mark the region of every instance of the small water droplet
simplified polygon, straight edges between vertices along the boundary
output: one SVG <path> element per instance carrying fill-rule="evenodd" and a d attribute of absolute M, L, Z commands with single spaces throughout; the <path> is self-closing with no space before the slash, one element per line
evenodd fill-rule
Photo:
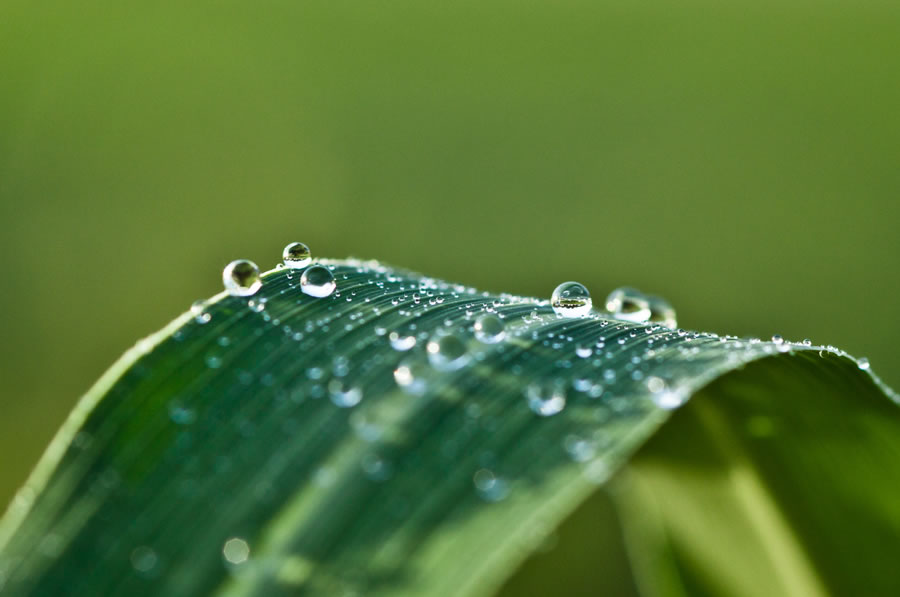
<path fill-rule="evenodd" d="M 207 302 L 204 300 L 196 300 L 191 306 L 191 311 L 194 316 L 195 321 L 199 324 L 203 324 L 208 323 L 211 319 L 211 314 L 207 310 Z"/>
<path fill-rule="evenodd" d="M 666 383 L 662 378 L 654 376 L 647 377 L 646 383 L 648 390 L 652 393 L 658 393 L 664 391 L 666 388 Z"/>
<path fill-rule="evenodd" d="M 566 404 L 566 395 L 562 388 L 554 384 L 549 384 L 533 383 L 527 387 L 525 393 L 528 404 L 532 411 L 541 416 L 551 416 L 557 414 L 563 410 Z"/>
<path fill-rule="evenodd" d="M 862 370 L 868 370 L 870 367 L 870 363 L 867 357 L 862 357 L 857 360 L 857 362 L 858 368 Z"/>
<path fill-rule="evenodd" d="M 568 435 L 564 440 L 563 445 L 565 449 L 569 454 L 571 458 L 577 462 L 585 462 L 593 458 L 597 449 L 590 441 L 575 435 Z"/>
<path fill-rule="evenodd" d="M 497 316 L 492 314 L 486 314 L 477 318 L 474 324 L 474 333 L 477 340 L 483 343 L 492 344 L 500 342 L 504 339 L 506 334 L 504 322 Z"/>
<path fill-rule="evenodd" d="M 135 548 L 132 552 L 130 558 L 132 566 L 136 572 L 146 575 L 152 572 L 157 565 L 158 561 L 158 557 L 155 551 L 148 546 L 143 545 Z"/>
<path fill-rule="evenodd" d="M 237 537 L 229 538 L 224 544 L 222 550 L 223 556 L 227 563 L 234 565 L 238 565 L 242 564 L 248 560 L 250 553 L 250 549 L 248 544 L 244 539 Z"/>
<path fill-rule="evenodd" d="M 509 492 L 509 487 L 507 482 L 503 479 L 495 475 L 493 471 L 486 469 L 479 469 L 473 476 L 473 483 L 479 496 L 486 501 L 493 502 L 497 502 L 502 500 L 508 496 Z"/>
<path fill-rule="evenodd" d="M 168 404 L 168 410 L 170 418 L 173 422 L 179 425 L 190 425 L 196 421 L 196 413 L 193 409 L 186 407 L 180 400 L 174 399 Z"/>
<path fill-rule="evenodd" d="M 646 322 L 650 319 L 651 315 L 650 303 L 645 295 L 636 289 L 628 287 L 620 287 L 611 292 L 606 300 L 606 308 L 613 318 L 628 321 L 640 323 Z"/>
<path fill-rule="evenodd" d="M 407 336 L 403 336 L 396 332 L 391 332 L 389 335 L 389 339 L 391 346 L 394 350 L 402 352 L 407 351 L 414 347 L 416 343 L 416 337 L 411 335 Z"/>
<path fill-rule="evenodd" d="M 231 296 L 250 296 L 256 293 L 262 286 L 259 269 L 257 265 L 251 261 L 247 260 L 235 260 L 230 263 L 224 268 L 222 276 L 225 289 Z"/>
<path fill-rule="evenodd" d="M 588 358 L 593 355 L 593 350 L 592 346 L 588 345 L 578 345 L 575 349 L 575 354 L 580 358 Z"/>
<path fill-rule="evenodd" d="M 393 468 L 390 462 L 377 454 L 371 453 L 367 453 L 361 459 L 360 466 L 366 476 L 370 479 L 377 482 L 382 482 L 387 480 L 393 475 Z"/>
<path fill-rule="evenodd" d="M 425 377 L 424 364 L 414 360 L 406 360 L 398 365 L 394 372 L 394 378 L 399 387 L 406 393 L 415 396 L 420 396 L 424 394 L 427 389 L 427 382 Z"/>
<path fill-rule="evenodd" d="M 304 270 L 300 281 L 301 291 L 306 294 L 318 298 L 326 297 L 332 294 L 336 288 L 336 284 L 334 276 L 330 270 L 323 266 L 315 265 Z"/>
<path fill-rule="evenodd" d="M 586 287 L 577 282 L 570 281 L 563 283 L 556 287 L 551 296 L 551 307 L 558 316 L 569 317 L 583 317 L 590 313 L 592 306 L 592 300 L 589 292 Z"/>
<path fill-rule="evenodd" d="M 309 265 L 311 261 L 311 253 L 308 246 L 300 242 L 293 242 L 284 247 L 283 254 L 283 262 L 286 267 L 294 269 L 302 269 Z"/>
<path fill-rule="evenodd" d="M 249 308 L 253 311 L 258 313 L 263 311 L 265 309 L 265 305 L 266 301 L 264 299 L 258 300 L 252 299 L 247 302 Z"/>
<path fill-rule="evenodd" d="M 663 409 L 668 410 L 676 408 L 681 405 L 687 400 L 688 396 L 685 392 L 672 389 L 670 389 L 662 378 L 652 376 L 647 379 L 647 386 L 651 393 L 651 398 L 656 405 Z"/>
<path fill-rule="evenodd" d="M 429 361 L 434 368 L 443 371 L 450 371 L 458 369 L 465 365 L 469 361 L 470 357 L 465 344 L 459 337 L 452 333 L 436 332 L 429 340 L 426 346 Z"/>
<path fill-rule="evenodd" d="M 334 404 L 342 408 L 349 408 L 355 406 L 361 401 L 363 394 L 361 388 L 347 384 L 343 381 L 339 379 L 332 379 L 328 385 L 328 389 L 331 400 Z"/>
<path fill-rule="evenodd" d="M 774 344 L 779 345 L 783 344 L 784 340 L 782 336 L 776 334 L 771 337 L 771 340 Z"/>
<path fill-rule="evenodd" d="M 647 299 L 650 311 L 649 322 L 658 323 L 667 328 L 672 329 L 677 328 L 676 312 L 670 303 L 661 297 L 655 296 L 648 296 Z"/>

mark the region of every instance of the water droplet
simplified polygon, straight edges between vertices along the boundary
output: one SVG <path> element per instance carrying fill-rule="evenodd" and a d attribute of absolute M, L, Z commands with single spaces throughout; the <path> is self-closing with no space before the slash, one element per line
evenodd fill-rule
<path fill-rule="evenodd" d="M 242 538 L 235 537 L 227 540 L 224 544 L 222 551 L 224 559 L 230 564 L 237 565 L 242 564 L 248 560 L 250 552 L 249 544 Z"/>
<path fill-rule="evenodd" d="M 424 394 L 427 388 L 427 383 L 425 377 L 424 364 L 414 360 L 407 360 L 399 364 L 394 373 L 394 377 L 396 382 L 405 393 L 416 396 L 420 396 Z"/>
<path fill-rule="evenodd" d="M 870 363 L 867 357 L 862 357 L 857 360 L 857 362 L 858 368 L 862 370 L 868 370 L 870 367 Z"/>
<path fill-rule="evenodd" d="M 526 389 L 525 393 L 530 409 L 540 416 L 551 416 L 557 414 L 563 410 L 566 404 L 566 397 L 562 388 L 553 384 L 548 384 L 532 383 Z"/>
<path fill-rule="evenodd" d="M 575 435 L 567 435 L 563 443 L 565 449 L 574 461 L 578 462 L 585 462 L 593 458 L 596 452 L 596 448 L 590 441 Z"/>
<path fill-rule="evenodd" d="M 262 284 L 259 277 L 259 269 L 256 264 L 248 260 L 235 260 L 230 263 L 224 268 L 222 276 L 225 289 L 231 296 L 250 296 L 256 293 L 260 289 Z"/>
<path fill-rule="evenodd" d="M 492 314 L 487 314 L 477 318 L 474 325 L 474 331 L 476 339 L 483 343 L 492 344 L 500 342 L 504 339 L 506 334 L 504 322 L 497 316 Z"/>
<path fill-rule="evenodd" d="M 194 316 L 195 321 L 199 324 L 203 324 L 208 323 L 211 319 L 211 314 L 207 312 L 207 302 L 204 300 L 196 300 L 191 306 L 191 311 Z"/>
<path fill-rule="evenodd" d="M 416 337 L 411 335 L 407 336 L 402 336 L 396 332 L 391 332 L 389 335 L 389 340 L 393 349 L 397 351 L 405 351 L 409 350 L 415 346 L 416 342 Z"/>
<path fill-rule="evenodd" d="M 436 332 L 429 340 L 426 346 L 429 361 L 434 368 L 443 371 L 450 371 L 458 369 L 465 365 L 470 358 L 465 344 L 457 335 L 440 332 Z"/>
<path fill-rule="evenodd" d="M 308 246 L 299 242 L 293 242 L 284 247 L 283 254 L 283 261 L 285 266 L 294 269 L 302 269 L 309 265 L 311 261 L 311 253 Z"/>
<path fill-rule="evenodd" d="M 315 265 L 304 270 L 300 281 L 301 291 L 306 294 L 318 298 L 327 297 L 333 293 L 336 287 L 336 283 L 333 275 L 331 271 L 324 266 Z"/>
<path fill-rule="evenodd" d="M 650 319 L 651 315 L 650 303 L 645 295 L 636 289 L 628 287 L 620 287 L 611 292 L 606 300 L 606 308 L 613 318 L 628 321 L 641 323 L 646 322 Z"/>
<path fill-rule="evenodd" d="M 193 410 L 183 405 L 180 400 L 174 399 L 168 404 L 168 410 L 170 418 L 173 422 L 179 425 L 190 425 L 196 421 L 196 412 Z"/>
<path fill-rule="evenodd" d="M 651 393 L 651 398 L 656 405 L 663 409 L 668 410 L 673 409 L 683 404 L 687 400 L 688 396 L 685 392 L 672 389 L 670 389 L 662 378 L 652 376 L 647 379 L 647 386 Z"/>
<path fill-rule="evenodd" d="M 580 358 L 589 358 L 593 353 L 593 348 L 588 345 L 578 345 L 575 349 L 575 354 Z"/>
<path fill-rule="evenodd" d="M 265 308 L 265 303 L 266 303 L 265 299 L 258 300 L 252 299 L 247 302 L 249 308 L 253 311 L 258 313 L 263 311 Z"/>
<path fill-rule="evenodd" d="M 664 391 L 666 388 L 666 383 L 661 377 L 651 376 L 647 378 L 646 384 L 650 392 L 655 394 Z"/>
<path fill-rule="evenodd" d="M 592 306 L 592 300 L 589 292 L 586 287 L 577 282 L 570 281 L 563 283 L 556 287 L 551 296 L 551 306 L 557 315 L 565 317 L 582 317 L 590 313 Z"/>
<path fill-rule="evenodd" d="M 359 465 L 367 477 L 374 481 L 379 482 L 388 480 L 393 475 L 393 468 L 390 462 L 378 455 L 373 453 L 367 453 L 362 458 Z"/>
<path fill-rule="evenodd" d="M 657 296 L 648 296 L 647 299 L 650 311 L 649 322 L 658 323 L 667 328 L 672 329 L 677 328 L 676 311 L 669 302 L 662 298 Z"/>
<path fill-rule="evenodd" d="M 479 496 L 483 499 L 490 502 L 497 502 L 503 500 L 509 493 L 509 487 L 507 482 L 503 479 L 495 475 L 493 471 L 486 469 L 479 469 L 473 476 L 473 483 Z"/>
<path fill-rule="evenodd" d="M 158 563 L 158 557 L 155 551 L 150 547 L 142 545 L 135 548 L 132 552 L 130 558 L 132 566 L 136 572 L 143 574 L 151 573 Z"/>
<path fill-rule="evenodd" d="M 339 379 L 332 379 L 328 385 L 328 389 L 331 400 L 335 405 L 344 408 L 349 408 L 358 404 L 362 398 L 362 391 L 359 387 L 347 384 Z"/>

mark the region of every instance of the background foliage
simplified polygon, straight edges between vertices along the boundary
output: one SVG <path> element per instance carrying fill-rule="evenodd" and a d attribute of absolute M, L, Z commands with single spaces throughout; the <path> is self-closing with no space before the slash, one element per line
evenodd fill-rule
<path fill-rule="evenodd" d="M 887 382 L 900 387 L 896 353 L 900 202 L 900 79 L 900 5 L 886 0 L 688 2 L 409 2 L 161 2 L 139 6 L 105 0 L 79 2 L 7 0 L 0 5 L 0 246 L 4 257 L 0 354 L 0 502 L 8 500 L 80 394 L 137 338 L 160 327 L 195 300 L 220 290 L 220 267 L 235 257 L 248 257 L 270 268 L 288 240 L 306 241 L 318 255 L 374 257 L 482 288 L 544 296 L 562 279 L 578 279 L 599 295 L 625 283 L 668 297 L 678 308 L 681 326 L 724 333 L 805 337 L 867 355 Z"/>

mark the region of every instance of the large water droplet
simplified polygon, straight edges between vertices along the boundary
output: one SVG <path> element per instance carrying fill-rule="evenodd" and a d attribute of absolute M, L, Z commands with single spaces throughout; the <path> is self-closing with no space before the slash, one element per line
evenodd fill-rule
<path fill-rule="evenodd" d="M 301 291 L 306 294 L 318 298 L 327 297 L 333 293 L 336 287 L 334 276 L 328 268 L 319 265 L 315 265 L 304 270 L 300 281 Z"/>
<path fill-rule="evenodd" d="M 551 298 L 551 306 L 557 315 L 567 317 L 582 317 L 586 315 L 591 311 L 592 305 L 592 300 L 589 292 L 586 287 L 577 282 L 570 281 L 560 284 L 553 292 Z"/>
<path fill-rule="evenodd" d="M 476 339 L 483 343 L 490 344 L 501 342 L 505 337 L 505 324 L 498 316 L 491 314 L 487 314 L 479 317 L 475 322 L 474 327 L 474 331 Z"/>
<path fill-rule="evenodd" d="M 225 289 L 231 296 L 250 296 L 256 293 L 260 289 L 262 284 L 259 275 L 259 269 L 257 265 L 251 261 L 247 260 L 235 260 L 230 263 L 224 268 L 222 276 Z"/>
<path fill-rule="evenodd" d="M 284 247 L 283 254 L 283 261 L 285 266 L 294 269 L 302 269 L 309 265 L 311 261 L 311 253 L 308 246 L 299 242 L 293 242 Z"/>
<path fill-rule="evenodd" d="M 658 323 L 667 328 L 672 329 L 677 329 L 676 311 L 669 302 L 662 298 L 657 296 L 648 296 L 647 299 L 650 311 L 649 322 Z"/>
<path fill-rule="evenodd" d="M 628 287 L 616 288 L 607 298 L 606 303 L 606 308 L 613 318 L 623 320 L 641 323 L 649 320 L 651 316 L 651 311 L 649 302 L 646 296 L 638 290 Z"/>
<path fill-rule="evenodd" d="M 434 368 L 443 371 L 450 371 L 458 369 L 465 365 L 469 360 L 470 356 L 467 351 L 465 343 L 456 335 L 442 332 L 436 332 L 429 340 L 426 346 L 429 361 Z"/>
<path fill-rule="evenodd" d="M 525 394 L 528 404 L 532 411 L 541 416 L 551 416 L 557 414 L 563 410 L 566 404 L 566 397 L 563 388 L 554 384 L 548 384 L 532 383 L 526 389 Z"/>

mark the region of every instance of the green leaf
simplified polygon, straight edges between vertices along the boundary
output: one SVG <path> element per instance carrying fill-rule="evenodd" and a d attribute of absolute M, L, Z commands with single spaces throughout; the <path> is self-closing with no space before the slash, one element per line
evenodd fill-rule
<path fill-rule="evenodd" d="M 574 513 L 574 521 L 608 490 L 616 514 L 579 525 L 611 539 L 610 558 L 597 554 L 592 572 L 624 587 L 651 595 L 704 594 L 826 594 L 860 586 L 883 592 L 896 586 L 882 553 L 855 567 L 842 557 L 900 537 L 899 476 L 893 463 L 900 452 L 900 413 L 877 378 L 837 349 L 729 338 L 608 319 L 596 313 L 584 318 L 558 318 L 545 300 L 482 293 L 369 262 L 326 262 L 337 279 L 337 292 L 322 299 L 301 293 L 299 270 L 279 269 L 265 273 L 261 290 L 249 298 L 222 294 L 136 345 L 104 375 L 76 408 L 0 525 L 0 585 L 9 595 L 287 595 L 292 594 L 489 595 L 495 593 L 552 530 Z M 473 322 L 486 313 L 504 318 L 504 340 L 487 344 L 473 336 Z M 504 590 L 508 592 L 542 566 L 530 560 Z M 625 546 L 616 544 L 619 522 L 625 530 Z M 665 425 L 674 408 L 700 392 Z M 557 558 L 579 543 L 566 541 Z"/>

